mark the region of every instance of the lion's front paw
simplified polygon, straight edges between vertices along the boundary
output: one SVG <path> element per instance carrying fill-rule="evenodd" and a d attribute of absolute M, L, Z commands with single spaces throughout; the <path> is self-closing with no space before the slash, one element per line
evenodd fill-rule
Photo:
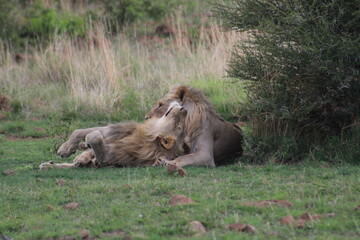
<path fill-rule="evenodd" d="M 154 166 L 169 166 L 167 165 L 172 164 L 172 161 L 170 161 L 165 158 L 158 158 L 153 165 Z"/>
<path fill-rule="evenodd" d="M 55 163 L 52 161 L 51 161 L 44 163 L 40 164 L 39 168 L 42 170 L 44 170 L 51 169 L 55 167 Z"/>
<path fill-rule="evenodd" d="M 57 152 L 57 156 L 58 154 L 61 158 L 65 158 L 68 157 L 76 152 L 77 148 L 77 146 L 71 146 L 68 141 L 64 143 L 60 146 L 60 147 Z"/>
<path fill-rule="evenodd" d="M 85 142 L 81 142 L 79 145 L 78 149 L 81 150 L 86 150 L 90 148 L 90 146 Z"/>
<path fill-rule="evenodd" d="M 73 161 L 77 166 L 86 166 L 90 163 L 95 159 L 95 155 L 93 150 L 92 149 L 88 149 L 76 157 Z"/>

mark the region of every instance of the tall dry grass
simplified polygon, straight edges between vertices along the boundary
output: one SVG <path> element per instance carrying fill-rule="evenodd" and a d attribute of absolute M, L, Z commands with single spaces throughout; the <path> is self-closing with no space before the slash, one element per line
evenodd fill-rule
<path fill-rule="evenodd" d="M 186 27 L 179 24 L 175 27 L 175 35 L 171 38 L 161 38 L 153 35 L 145 37 L 131 38 L 124 34 L 109 38 L 103 25 L 99 24 L 88 31 L 86 41 L 81 41 L 65 38 L 57 38 L 48 47 L 23 56 L 26 60 L 18 64 L 13 59 L 14 53 L 2 51 L 2 56 L 0 70 L 0 91 L 21 102 L 23 110 L 27 117 L 38 115 L 46 116 L 53 113 L 75 112 L 85 116 L 97 115 L 103 117 L 132 118 L 141 118 L 151 105 L 173 85 L 178 84 L 195 84 L 205 88 L 215 84 L 217 88 L 222 85 L 226 91 L 233 91 L 232 96 L 233 101 L 238 101 L 233 86 L 225 86 L 222 81 L 233 44 L 240 38 L 239 34 L 231 31 L 223 32 L 215 23 L 209 27 L 200 28 L 199 38 L 196 44 L 189 39 Z M 227 92 L 223 96 L 231 96 Z"/>

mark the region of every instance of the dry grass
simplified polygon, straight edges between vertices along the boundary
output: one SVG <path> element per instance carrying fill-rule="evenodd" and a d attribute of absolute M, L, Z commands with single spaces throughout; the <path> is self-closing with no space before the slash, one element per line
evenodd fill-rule
<path fill-rule="evenodd" d="M 76 41 L 65 38 L 57 38 L 49 47 L 24 56 L 25 60 L 19 64 L 14 61 L 12 52 L 6 52 L 0 67 L 0 80 L 1 90 L 22 103 L 24 112 L 29 116 L 38 113 L 45 115 L 54 112 L 75 111 L 86 115 L 99 114 L 106 117 L 121 116 L 125 118 L 137 116 L 138 112 L 146 112 L 154 102 L 158 98 L 174 84 L 191 84 L 193 80 L 212 81 L 222 81 L 233 44 L 241 37 L 237 32 L 225 32 L 215 25 L 200 28 L 199 39 L 195 45 L 189 38 L 186 27 L 176 23 L 175 37 L 163 39 L 157 36 L 139 37 L 135 40 L 123 34 L 109 38 L 103 25 L 99 25 L 88 31 L 86 41 Z M 136 108 L 134 113 L 125 114 L 124 109 L 134 106 Z"/>

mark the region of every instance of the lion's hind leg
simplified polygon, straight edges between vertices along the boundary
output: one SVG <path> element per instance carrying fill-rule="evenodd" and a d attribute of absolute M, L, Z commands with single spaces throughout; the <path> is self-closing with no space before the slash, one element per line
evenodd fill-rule
<path fill-rule="evenodd" d="M 65 168 L 84 167 L 98 167 L 97 161 L 95 157 L 94 151 L 92 149 L 88 149 L 76 157 L 73 161 L 73 163 L 56 163 L 52 161 L 47 162 L 40 164 L 39 168 L 42 170 L 52 169 L 59 168 Z"/>
<path fill-rule="evenodd" d="M 91 149 L 87 149 L 87 150 L 80 154 L 73 160 L 74 164 L 78 167 L 98 167 L 97 162 L 94 151 Z"/>
<path fill-rule="evenodd" d="M 87 132 L 81 129 L 77 130 L 75 130 L 71 135 L 68 141 L 64 142 L 60 147 L 57 152 L 57 155 L 61 156 L 63 158 L 68 157 L 76 152 L 76 151 L 79 147 L 80 142 L 84 139 L 87 133 Z"/>
<path fill-rule="evenodd" d="M 107 131 L 108 127 L 96 127 L 94 128 L 82 129 L 78 129 L 73 132 L 70 137 L 68 141 L 67 141 L 61 145 L 57 152 L 57 155 L 61 156 L 63 158 L 68 157 L 76 152 L 76 150 L 81 149 L 85 147 L 81 142 L 81 141 L 85 140 L 86 136 L 94 131 L 105 132 Z"/>
<path fill-rule="evenodd" d="M 107 148 L 105 142 L 104 143 L 104 138 L 100 131 L 94 131 L 86 136 L 85 141 L 88 146 L 92 149 L 95 155 L 96 160 L 99 167 L 100 167 L 105 164 L 106 158 Z"/>
<path fill-rule="evenodd" d="M 63 163 L 59 164 L 52 161 L 50 161 L 45 163 L 40 164 L 39 169 L 40 167 L 40 170 L 57 169 L 62 168 L 60 169 L 67 168 L 73 168 L 77 166 L 73 163 Z"/>

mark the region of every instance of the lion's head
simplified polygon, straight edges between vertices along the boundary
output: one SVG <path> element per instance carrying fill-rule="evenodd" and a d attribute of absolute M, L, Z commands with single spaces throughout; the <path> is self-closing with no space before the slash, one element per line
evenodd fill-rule
<path fill-rule="evenodd" d="M 186 135 L 186 139 L 185 141 L 189 143 L 193 141 L 196 137 L 200 135 L 204 127 L 203 124 L 207 121 L 213 121 L 213 119 L 221 119 L 215 112 L 212 106 L 208 100 L 201 91 L 195 89 L 191 87 L 181 85 L 173 88 L 164 97 L 157 101 L 154 107 L 145 115 L 145 119 L 158 118 L 164 115 L 171 104 L 175 104 L 176 103 L 186 109 L 188 113 L 185 122 L 184 130 Z"/>
<path fill-rule="evenodd" d="M 165 115 L 171 106 L 178 105 L 184 108 L 187 112 L 183 126 L 183 131 L 185 135 L 184 140 L 188 145 L 190 154 L 178 158 L 174 160 L 179 166 L 192 165 L 214 166 L 215 164 L 221 164 L 223 160 L 236 153 L 242 153 L 242 147 L 243 137 L 240 129 L 232 123 L 224 121 L 215 111 L 212 105 L 202 92 L 191 87 L 185 86 L 176 86 L 167 93 L 164 97 L 157 101 L 156 105 L 146 114 L 145 118 L 152 121 Z"/>
<path fill-rule="evenodd" d="M 162 98 L 156 102 L 155 106 L 145 115 L 145 119 L 149 119 L 154 117 L 158 117 L 159 118 L 163 116 L 169 108 L 171 103 L 173 104 L 177 103 L 181 106 L 183 105 L 186 95 L 188 88 L 189 87 L 184 86 L 180 86 L 173 89 L 167 94 Z"/>
<path fill-rule="evenodd" d="M 155 141 L 157 141 L 163 149 L 163 153 L 170 156 L 172 155 L 179 156 L 184 154 L 188 152 L 188 146 L 184 142 L 184 136 L 185 138 L 184 129 L 185 121 L 187 114 L 187 110 L 186 110 L 176 102 L 172 102 L 167 108 L 163 115 L 159 118 L 155 118 L 148 120 L 154 123 L 150 125 L 152 133 L 156 134 L 156 138 Z"/>

